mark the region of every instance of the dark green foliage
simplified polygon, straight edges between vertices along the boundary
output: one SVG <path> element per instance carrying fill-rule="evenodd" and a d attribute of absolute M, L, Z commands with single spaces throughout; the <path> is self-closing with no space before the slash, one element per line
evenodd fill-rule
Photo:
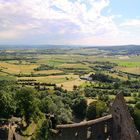
<path fill-rule="evenodd" d="M 140 87 L 140 81 L 136 80 L 132 81 L 130 80 L 126 80 L 128 81 L 124 81 L 123 80 L 122 85 L 127 85 L 127 87 L 132 88 L 139 89 Z"/>
<path fill-rule="evenodd" d="M 105 102 L 109 101 L 109 96 L 107 95 L 101 95 L 101 93 L 98 97 L 98 99 Z"/>
<path fill-rule="evenodd" d="M 15 113 L 16 109 L 16 101 L 14 99 L 14 95 L 10 92 L 0 91 L 0 118 L 9 118 Z"/>
<path fill-rule="evenodd" d="M 52 113 L 56 112 L 57 107 L 55 103 L 54 103 L 50 97 L 45 97 L 41 102 L 41 111 L 47 114 L 49 113 L 54 114 Z"/>
<path fill-rule="evenodd" d="M 140 131 L 140 108 L 139 110 L 136 106 L 134 109 L 134 116 L 133 114 L 134 121 L 138 130 Z"/>
<path fill-rule="evenodd" d="M 87 109 L 87 111 L 86 116 L 87 120 L 91 120 L 96 118 L 96 113 L 97 115 L 96 110 L 96 105 L 93 101 L 92 103 L 90 103 Z"/>
<path fill-rule="evenodd" d="M 7 91 L 7 92 L 11 91 L 11 88 L 15 87 L 13 86 L 17 87 L 16 82 L 12 81 L 3 80 L 1 81 L 0 79 L 0 90 Z"/>
<path fill-rule="evenodd" d="M 75 98 L 77 99 L 73 100 L 72 110 L 73 108 L 74 114 L 75 114 L 77 118 L 84 118 L 86 114 L 87 104 L 87 102 L 85 98 L 81 97 L 79 98 Z"/>
<path fill-rule="evenodd" d="M 106 75 L 102 73 L 94 73 L 96 74 L 91 74 L 90 76 L 92 79 L 93 80 L 97 81 L 110 83 L 113 82 L 119 81 L 119 79 L 111 77 L 111 76 Z"/>
<path fill-rule="evenodd" d="M 139 103 L 134 106 L 134 107 L 130 105 L 128 105 L 128 108 L 130 113 L 133 118 L 138 131 L 140 132 L 140 114 Z"/>
<path fill-rule="evenodd" d="M 97 102 L 93 101 L 95 102 L 90 103 L 87 109 L 87 111 L 86 116 L 88 120 L 94 119 L 105 115 L 107 112 L 107 107 L 105 102 L 99 101 L 95 101 Z"/>
<path fill-rule="evenodd" d="M 39 100 L 36 96 L 36 94 L 35 90 L 25 87 L 27 88 L 21 88 L 17 93 L 17 100 L 18 110 L 20 115 L 25 117 L 25 120 L 28 125 L 32 122 L 33 121 L 31 120 L 36 121 L 39 115 L 40 115 L 39 106 Z"/>
<path fill-rule="evenodd" d="M 136 103 L 135 107 L 139 109 L 140 109 L 140 101 Z"/>
<path fill-rule="evenodd" d="M 102 61 L 104 62 L 100 61 L 96 61 L 92 63 L 97 66 L 92 66 L 90 67 L 97 71 L 103 71 L 108 70 L 108 71 L 115 67 L 116 66 L 118 65 L 116 63 L 112 63 L 107 61 L 106 62 Z"/>
<path fill-rule="evenodd" d="M 42 98 L 41 106 L 41 110 L 42 112 L 47 114 L 51 114 L 55 115 L 56 118 L 58 123 L 67 123 L 71 121 L 72 117 L 72 111 L 70 107 L 69 106 L 69 105 L 64 104 L 62 98 L 58 96 L 54 95 L 50 95 L 48 96 L 43 99 Z"/>
<path fill-rule="evenodd" d="M 106 115 L 107 111 L 107 106 L 105 102 L 101 101 L 97 101 L 96 104 L 96 113 L 97 113 L 96 117 L 100 117 Z"/>
<path fill-rule="evenodd" d="M 39 67 L 34 69 L 36 71 L 49 70 L 53 69 L 53 67 L 48 65 L 43 64 L 42 63 Z"/>
<path fill-rule="evenodd" d="M 115 82 L 113 86 L 114 86 L 114 89 L 118 89 L 120 86 L 119 82 Z"/>
<path fill-rule="evenodd" d="M 90 87 L 85 87 L 84 90 L 85 96 L 88 97 L 96 97 L 96 92 L 94 88 Z"/>
<path fill-rule="evenodd" d="M 43 122 L 40 128 L 38 128 L 36 134 L 32 139 L 33 140 L 48 140 L 49 138 L 49 120 L 48 122 L 47 120 Z"/>

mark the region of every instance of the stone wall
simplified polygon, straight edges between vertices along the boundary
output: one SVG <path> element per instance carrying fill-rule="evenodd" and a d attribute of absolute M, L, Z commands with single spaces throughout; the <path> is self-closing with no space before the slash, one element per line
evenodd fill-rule
<path fill-rule="evenodd" d="M 129 113 L 128 109 L 123 96 L 122 94 L 118 94 L 115 99 L 113 103 L 110 108 L 110 111 L 112 115 L 110 115 L 97 119 L 81 123 L 73 124 L 62 125 L 58 125 L 56 129 L 57 131 L 57 133 L 53 133 L 51 139 L 52 140 L 140 140 L 140 135 L 136 128 L 132 118 L 130 114 Z"/>
<path fill-rule="evenodd" d="M 8 138 L 8 129 L 4 128 L 0 128 L 0 140 L 7 140 Z"/>
<path fill-rule="evenodd" d="M 108 138 L 110 140 L 111 140 L 112 134 L 112 124 L 113 120 L 112 119 L 112 115 L 110 115 L 97 119 L 80 123 L 75 124 L 63 125 L 58 125 L 57 127 L 58 133 L 54 134 L 52 138 L 50 139 L 55 140 L 106 140 Z"/>
<path fill-rule="evenodd" d="M 113 136 L 114 140 L 140 140 L 140 135 L 135 126 L 134 123 L 133 119 L 130 114 L 128 110 L 128 108 L 125 102 L 124 98 L 122 94 L 118 94 L 115 99 L 112 105 L 111 106 L 111 111 L 113 118 Z"/>
<path fill-rule="evenodd" d="M 15 132 L 15 128 L 17 128 L 13 125 L 10 124 L 6 125 L 0 128 L 0 140 L 27 140 L 27 138 L 22 137 L 22 136 Z"/>
<path fill-rule="evenodd" d="M 140 140 L 140 135 L 138 131 L 137 131 L 132 118 L 129 112 L 123 96 L 122 94 L 118 94 L 115 99 L 113 103 L 110 108 L 111 115 L 110 115 L 93 120 L 89 121 L 81 122 L 82 123 L 69 124 L 61 125 L 57 125 L 56 130 L 52 129 L 51 132 L 51 138 L 48 140 Z M 15 132 L 15 126 L 9 125 L 9 129 L 0 128 L 0 140 L 26 140 L 26 139 Z"/>

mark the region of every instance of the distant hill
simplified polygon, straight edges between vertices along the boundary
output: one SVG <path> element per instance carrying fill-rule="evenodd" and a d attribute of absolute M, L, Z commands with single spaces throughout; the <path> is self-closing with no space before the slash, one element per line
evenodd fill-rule
<path fill-rule="evenodd" d="M 104 50 L 109 51 L 114 54 L 125 54 L 132 55 L 130 54 L 140 55 L 140 45 L 122 45 L 120 46 L 110 46 L 102 47 L 98 47 L 99 50 Z"/>
<path fill-rule="evenodd" d="M 82 46 L 76 45 L 53 45 L 49 44 L 51 45 L 48 44 L 46 45 L 0 45 L 0 49 L 56 49 L 54 48 L 60 49 L 58 48 L 63 49 L 69 48 L 67 49 L 72 48 L 78 48 Z"/>
<path fill-rule="evenodd" d="M 101 50 L 109 51 L 111 53 L 109 54 L 114 54 L 118 55 L 121 54 L 119 55 L 123 54 L 132 55 L 130 54 L 140 55 L 140 45 L 122 45 L 118 46 L 120 45 L 116 46 L 90 46 L 74 45 L 52 45 L 46 44 L 48 45 L 0 45 L 0 48 L 1 50 L 6 49 L 52 49 L 52 50 L 56 49 L 60 50 L 58 49 L 76 49 L 74 48 L 78 49 L 82 48 L 89 49 L 87 48 L 91 49 L 93 48 L 96 49 L 94 48 Z"/>

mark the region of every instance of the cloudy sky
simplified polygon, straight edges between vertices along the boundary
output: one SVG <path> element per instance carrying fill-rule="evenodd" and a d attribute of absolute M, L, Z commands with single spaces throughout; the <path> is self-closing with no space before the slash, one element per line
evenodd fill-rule
<path fill-rule="evenodd" d="M 140 0 L 0 0 L 0 44 L 63 44 L 88 45 L 105 45 L 128 44 L 140 44 Z"/>

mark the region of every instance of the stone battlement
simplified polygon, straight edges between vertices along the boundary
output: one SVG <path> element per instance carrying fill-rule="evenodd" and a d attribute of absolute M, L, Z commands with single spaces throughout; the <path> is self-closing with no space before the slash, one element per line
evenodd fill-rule
<path fill-rule="evenodd" d="M 93 120 L 80 123 L 72 124 L 62 125 L 58 125 L 57 127 L 58 133 L 51 139 L 54 140 L 98 140 L 110 139 L 112 135 L 112 124 L 113 120 L 112 119 L 112 115 L 107 115 L 109 116 L 102 117 L 98 119 Z"/>
<path fill-rule="evenodd" d="M 112 120 L 112 115 L 108 115 L 97 119 L 92 120 L 79 123 L 69 124 L 61 125 L 57 125 L 57 129 L 69 128 L 73 128 L 78 127 L 87 126 L 94 125 L 101 122 L 110 120 L 111 118 Z"/>

